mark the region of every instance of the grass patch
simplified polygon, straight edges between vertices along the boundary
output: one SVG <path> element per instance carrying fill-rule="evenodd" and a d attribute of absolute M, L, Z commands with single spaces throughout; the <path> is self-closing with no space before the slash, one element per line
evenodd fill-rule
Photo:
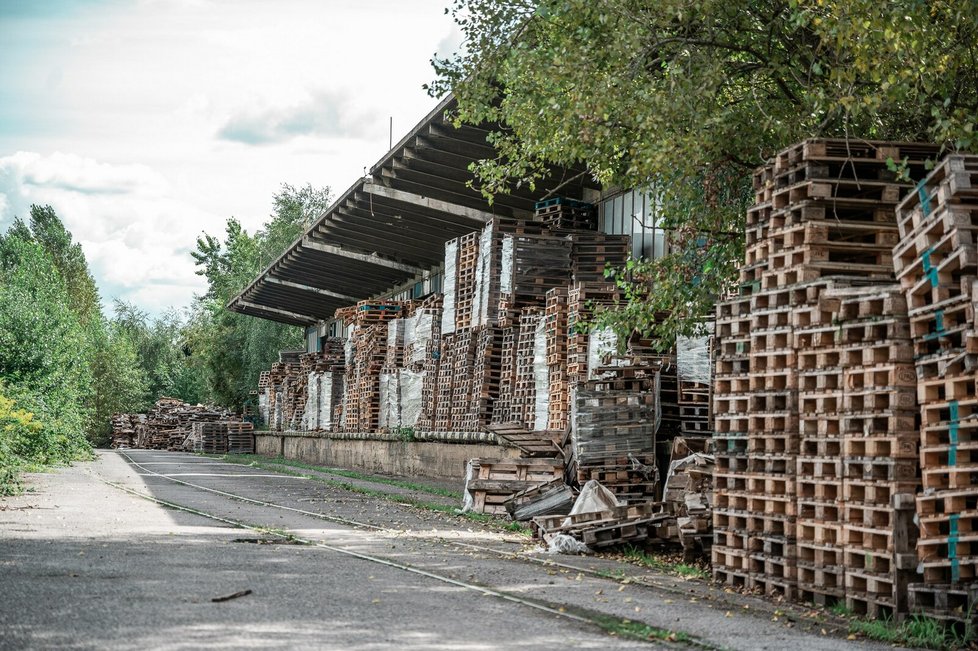
<path fill-rule="evenodd" d="M 224 459 L 230 462 L 274 471 L 293 476 L 320 482 L 328 486 L 367 496 L 407 505 L 419 509 L 453 515 L 492 526 L 497 529 L 529 535 L 531 530 L 520 522 L 507 522 L 490 515 L 478 513 L 460 513 L 456 506 L 422 500 L 407 496 L 355 485 L 351 483 L 325 477 L 299 472 L 291 468 L 315 470 L 348 477 L 352 479 L 362 479 L 376 483 L 406 488 L 415 485 L 408 482 L 401 482 L 397 480 L 378 480 L 350 471 L 336 471 L 291 461 L 283 462 L 281 457 L 272 460 L 256 455 L 224 455 Z M 434 491 L 440 491 L 434 494 L 453 496 L 450 491 L 423 487 L 430 495 Z"/>
<path fill-rule="evenodd" d="M 642 549 L 629 545 L 622 550 L 622 555 L 626 561 L 660 571 L 677 574 L 681 576 L 702 579 L 710 579 L 710 573 L 700 567 L 681 562 L 676 563 L 648 553 Z"/>
<path fill-rule="evenodd" d="M 605 616 L 597 616 L 594 621 L 601 629 L 612 635 L 623 638 L 647 641 L 661 641 L 681 643 L 687 644 L 693 642 L 693 638 L 684 632 L 668 630 L 629 620 Z"/>
<path fill-rule="evenodd" d="M 373 476 L 358 472 L 344 469 L 317 466 L 281 457 L 269 458 L 258 455 L 225 455 L 221 458 L 233 463 L 257 464 L 257 467 L 283 466 L 321 472 L 354 479 L 401 488 L 408 490 L 461 500 L 463 492 L 429 486 L 408 481 Z"/>
<path fill-rule="evenodd" d="M 829 607 L 827 611 L 836 616 L 846 618 L 851 616 L 854 614 L 852 610 L 848 608 L 844 601 L 838 601 L 838 602 Z"/>
<path fill-rule="evenodd" d="M 869 620 L 857 619 L 850 622 L 849 630 L 851 634 L 888 643 L 932 649 L 945 649 L 962 648 L 975 641 L 974 632 L 969 625 L 963 632 L 953 626 L 925 616 L 915 615 L 897 624 L 888 619 Z"/>
<path fill-rule="evenodd" d="M 605 578 L 615 580 L 622 580 L 626 578 L 626 573 L 622 569 L 612 570 L 614 571 L 601 569 L 595 571 L 595 575 Z"/>

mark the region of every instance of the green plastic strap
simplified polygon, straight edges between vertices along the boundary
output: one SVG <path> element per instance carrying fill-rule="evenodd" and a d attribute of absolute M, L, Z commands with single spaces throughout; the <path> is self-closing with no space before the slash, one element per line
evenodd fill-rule
<path fill-rule="evenodd" d="M 932 247 L 928 247 L 921 255 L 921 258 L 923 270 L 932 287 L 937 287 L 939 283 L 938 272 L 937 268 L 931 262 Z"/>
<path fill-rule="evenodd" d="M 934 332 L 928 333 L 923 337 L 925 341 L 935 339 L 941 337 L 945 332 L 943 316 L 943 310 L 936 310 L 934 316 L 935 325 Z"/>
<path fill-rule="evenodd" d="M 925 183 L 926 179 L 922 179 L 917 186 L 917 191 L 921 206 L 924 216 L 930 215 L 931 211 L 930 200 L 928 192 L 927 192 Z"/>
<path fill-rule="evenodd" d="M 958 582 L 960 578 L 960 565 L 957 556 L 956 546 L 959 537 L 958 514 L 951 514 L 949 520 L 950 527 L 948 541 L 948 557 L 951 562 L 951 579 L 952 583 Z"/>
<path fill-rule="evenodd" d="M 959 425 L 960 421 L 959 414 L 959 406 L 957 400 L 953 400 L 949 402 L 950 419 L 949 424 L 949 440 L 948 465 L 953 466 L 957 466 L 957 449 L 959 441 Z"/>

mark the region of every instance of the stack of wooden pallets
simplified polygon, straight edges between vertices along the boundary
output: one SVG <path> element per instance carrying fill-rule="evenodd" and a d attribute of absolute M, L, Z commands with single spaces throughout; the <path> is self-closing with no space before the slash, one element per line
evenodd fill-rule
<path fill-rule="evenodd" d="M 925 158 L 936 153 L 937 147 L 913 144 L 809 140 L 786 149 L 755 175 L 756 204 L 747 214 L 747 252 L 738 295 L 718 307 L 718 358 L 713 415 L 718 439 L 715 574 L 733 585 L 744 585 L 768 594 L 798 595 L 818 599 L 840 598 L 846 591 L 842 494 L 838 493 L 847 468 L 842 459 L 840 426 L 847 414 L 864 408 L 856 393 L 846 403 L 840 343 L 833 337 L 825 308 L 826 292 L 833 288 L 892 280 L 892 247 L 896 239 L 895 205 L 911 185 L 898 180 L 890 162 L 903 159 L 912 174 L 921 172 Z M 895 393 L 875 386 L 861 393 L 874 407 Z M 883 583 L 853 582 L 852 593 L 870 594 Z"/>
<path fill-rule="evenodd" d="M 566 287 L 551 289 L 546 295 L 545 318 L 547 363 L 549 375 L 548 430 L 562 430 L 567 428 L 569 420 L 570 396 L 567 372 L 567 302 L 568 292 Z"/>
<path fill-rule="evenodd" d="M 732 587 L 746 587 L 749 579 L 749 533 L 747 527 L 748 500 L 747 481 L 748 436 L 750 407 L 750 295 L 732 297 L 718 304 L 716 323 L 716 356 L 714 380 L 714 409 L 713 422 L 715 447 L 714 500 L 714 543 L 712 547 L 712 561 L 714 577 Z"/>
<path fill-rule="evenodd" d="M 500 365 L 500 378 L 498 399 L 494 402 L 492 423 L 507 423 L 518 421 L 522 424 L 522 418 L 517 418 L 514 411 L 516 360 L 516 346 L 518 335 L 518 328 L 512 326 L 503 328 L 502 335 Z"/>
<path fill-rule="evenodd" d="M 978 156 L 952 155 L 939 164 L 899 206 L 898 221 L 901 239 L 894 252 L 894 264 L 908 303 L 921 417 L 920 441 L 923 493 L 916 498 L 919 529 L 917 552 L 921 574 L 910 588 L 910 609 L 943 619 L 973 620 L 978 604 L 978 537 L 974 523 L 978 520 L 978 400 L 975 377 L 978 360 L 978 338 L 975 321 L 976 280 L 978 275 Z"/>
<path fill-rule="evenodd" d="M 637 372 L 629 373 L 627 378 L 593 380 L 577 388 L 575 400 L 575 420 L 572 430 L 572 449 L 578 480 L 581 484 L 594 479 L 616 494 L 619 501 L 633 503 L 654 500 L 657 486 L 655 454 L 656 434 L 660 421 L 658 398 L 658 370 L 649 368 L 640 376 Z M 621 388 L 621 382 L 628 383 L 629 387 Z"/>
<path fill-rule="evenodd" d="M 475 431 L 484 430 L 493 420 L 493 410 L 500 392 L 500 378 L 502 359 L 504 329 L 494 326 L 482 326 L 475 331 L 477 339 L 472 369 L 472 384 L 470 392 L 470 403 L 466 412 L 462 418 L 462 430 L 467 431 Z"/>
<path fill-rule="evenodd" d="M 111 447 L 114 449 L 122 449 L 135 447 L 136 443 L 137 430 L 139 422 L 139 415 L 135 414 L 121 413 L 117 413 L 112 415 L 110 422 L 111 430 Z"/>
<path fill-rule="evenodd" d="M 515 422 L 520 422 L 530 429 L 534 429 L 534 411 L 536 396 L 536 386 L 534 378 L 534 347 L 537 328 L 544 316 L 541 308 L 524 308 L 520 316 L 514 355 L 514 371 L 512 381 L 512 397 L 510 406 L 511 420 Z"/>
<path fill-rule="evenodd" d="M 455 326 L 458 331 L 474 325 L 476 289 L 477 264 L 479 260 L 480 246 L 480 232 L 473 232 L 458 238 L 458 265 L 456 274 L 456 286 Z"/>
<path fill-rule="evenodd" d="M 535 217 L 551 229 L 597 230 L 597 208 L 592 204 L 561 197 L 556 197 L 535 203 Z"/>
<path fill-rule="evenodd" d="M 456 331 L 452 348 L 449 352 L 451 358 L 445 361 L 451 367 L 453 375 L 452 384 L 451 405 L 449 409 L 450 421 L 447 431 L 467 431 L 474 424 L 469 417 L 472 400 L 474 381 L 475 354 L 478 343 L 478 332 L 470 328 L 464 328 Z"/>
<path fill-rule="evenodd" d="M 199 422 L 193 424 L 193 433 L 194 437 L 199 443 L 199 451 L 208 454 L 226 454 L 228 451 L 228 439 L 227 424 L 219 422 Z"/>
<path fill-rule="evenodd" d="M 571 243 L 571 269 L 574 282 L 606 282 L 605 273 L 609 266 L 616 269 L 620 269 L 624 267 L 631 253 L 631 236 L 617 235 L 608 235 L 603 233 L 578 231 L 565 235 Z"/>
<path fill-rule="evenodd" d="M 474 501 L 473 510 L 482 513 L 503 515 L 507 513 L 505 503 L 513 495 L 527 489 L 557 480 L 561 480 L 564 472 L 563 461 L 556 459 L 534 458 L 490 459 L 472 459 L 473 469 L 477 468 L 475 477 L 467 483 L 466 489 L 472 496 Z"/>
<path fill-rule="evenodd" d="M 914 370 L 906 300 L 897 286 L 869 288 L 842 299 L 839 316 L 839 350 L 843 370 L 841 436 L 844 469 L 842 534 L 847 606 L 852 612 L 878 617 L 891 617 L 906 610 L 907 585 L 916 569 L 913 495 L 920 489 L 917 447 L 919 436 L 915 423 L 917 408 Z"/>
<path fill-rule="evenodd" d="M 573 386 L 588 379 L 588 347 L 589 337 L 587 324 L 593 316 L 595 310 L 613 307 L 618 297 L 618 291 L 615 285 L 607 282 L 575 282 L 568 288 L 567 319 L 567 370 L 569 383 Z"/>
<path fill-rule="evenodd" d="M 539 308 L 544 306 L 546 292 L 555 287 L 562 287 L 571 283 L 571 243 L 565 239 L 546 234 L 537 236 L 529 235 L 505 235 L 502 246 L 503 268 L 498 318 L 503 325 L 514 323 L 522 308 L 527 307 Z"/>
<path fill-rule="evenodd" d="M 227 452 L 230 454 L 254 454 L 255 448 L 254 425 L 249 422 L 225 422 L 227 437 Z"/>
<path fill-rule="evenodd" d="M 712 395 L 713 337 L 712 332 L 714 325 L 711 320 L 706 327 L 706 332 L 700 337 L 679 337 L 676 342 L 677 402 L 680 435 L 693 437 L 708 436 L 712 433 Z"/>

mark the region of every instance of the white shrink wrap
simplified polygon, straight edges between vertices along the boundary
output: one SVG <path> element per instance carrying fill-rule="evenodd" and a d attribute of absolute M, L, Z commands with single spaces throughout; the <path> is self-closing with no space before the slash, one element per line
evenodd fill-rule
<path fill-rule="evenodd" d="M 535 392 L 534 405 L 534 421 L 533 430 L 538 431 L 547 430 L 549 416 L 549 368 L 547 362 L 546 319 L 541 318 L 536 328 L 534 339 L 533 371 Z"/>
<path fill-rule="evenodd" d="M 458 239 L 445 242 L 445 255 L 443 293 L 442 334 L 449 334 L 455 332 L 456 308 L 456 296 L 458 249 Z"/>

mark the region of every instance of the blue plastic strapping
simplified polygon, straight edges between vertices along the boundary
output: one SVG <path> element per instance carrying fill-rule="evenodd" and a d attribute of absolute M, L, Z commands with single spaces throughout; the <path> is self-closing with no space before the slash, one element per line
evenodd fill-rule
<path fill-rule="evenodd" d="M 924 273 L 928 279 L 932 287 L 937 287 L 939 283 L 938 272 L 937 268 L 932 264 L 931 260 L 932 248 L 928 247 L 921 255 L 921 260 Z"/>
<path fill-rule="evenodd" d="M 954 583 L 958 582 L 960 578 L 960 565 L 957 556 L 956 546 L 959 538 L 958 514 L 951 514 L 949 518 L 948 557 L 951 562 L 951 582 Z"/>
<path fill-rule="evenodd" d="M 931 213 L 930 199 L 925 183 L 926 179 L 922 179 L 916 187 L 921 206 L 922 211 L 925 217 Z"/>

